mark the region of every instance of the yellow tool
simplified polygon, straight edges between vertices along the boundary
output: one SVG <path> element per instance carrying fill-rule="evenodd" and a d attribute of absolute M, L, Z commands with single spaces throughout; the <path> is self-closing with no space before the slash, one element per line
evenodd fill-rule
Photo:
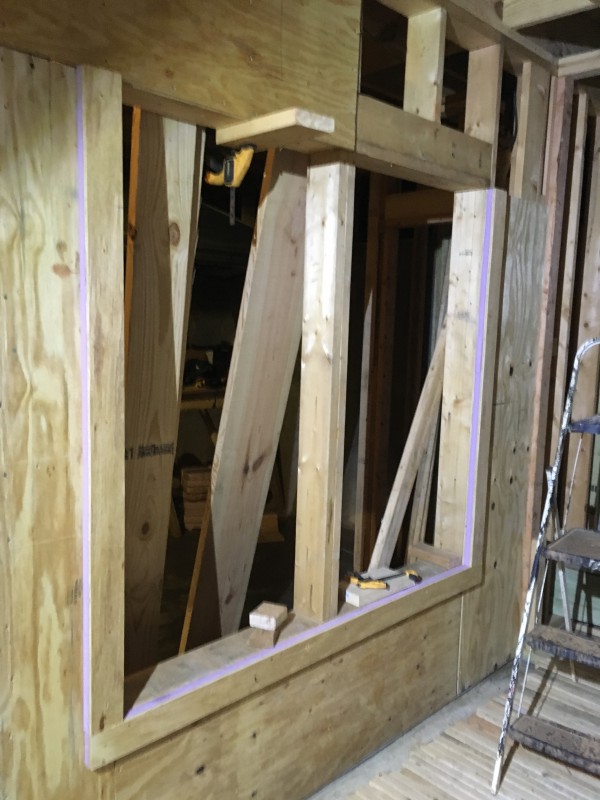
<path fill-rule="evenodd" d="M 404 568 L 397 571 L 392 571 L 388 574 L 381 577 L 376 578 L 356 572 L 351 573 L 349 577 L 349 583 L 363 589 L 390 589 L 387 579 L 403 576 L 410 578 L 416 584 L 421 582 L 422 578 L 416 570 L 408 568 Z"/>
<path fill-rule="evenodd" d="M 251 164 L 255 150 L 255 146 L 251 144 L 247 144 L 242 146 L 225 158 L 222 165 L 214 170 L 210 168 L 205 172 L 204 179 L 206 183 L 216 186 L 227 186 L 230 190 L 229 222 L 232 226 L 235 222 L 235 189 L 240 186 Z"/>

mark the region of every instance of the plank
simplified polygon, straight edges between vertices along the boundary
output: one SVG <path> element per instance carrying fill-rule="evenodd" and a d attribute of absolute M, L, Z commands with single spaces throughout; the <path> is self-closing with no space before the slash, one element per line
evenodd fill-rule
<path fill-rule="evenodd" d="M 443 9 L 435 8 L 420 14 L 411 16 L 408 21 L 403 107 L 405 111 L 435 122 L 440 122 L 441 112 L 445 47 L 446 13 Z"/>
<path fill-rule="evenodd" d="M 84 697 L 86 734 L 90 735 L 121 720 L 123 711 L 124 542 L 125 516 L 123 441 L 124 424 L 123 321 L 124 313 L 122 232 L 123 228 L 122 135 L 121 81 L 115 74 L 82 67 L 77 75 L 79 186 L 83 189 L 80 208 L 85 222 L 85 252 L 80 258 L 81 291 L 86 290 L 87 324 L 82 333 L 82 358 L 85 377 L 84 391 L 89 403 L 89 418 L 83 420 L 84 435 L 90 439 L 83 451 L 88 456 L 89 485 L 84 487 L 84 519 L 87 523 L 83 535 L 84 571 L 82 578 L 84 596 L 90 599 L 84 606 L 86 632 L 84 641 L 92 640 L 89 649 L 83 650 L 88 696 Z"/>
<path fill-rule="evenodd" d="M 309 169 L 306 208 L 306 232 L 301 360 L 302 370 L 300 405 L 298 484 L 296 527 L 296 554 L 294 588 L 294 610 L 310 619 L 325 620 L 337 614 L 343 462 L 351 261 L 355 169 L 346 163 L 312 165 Z"/>
<path fill-rule="evenodd" d="M 122 74 L 127 102 L 164 116 L 214 128 L 238 120 L 247 120 L 282 109 L 298 106 L 336 119 L 336 130 L 332 137 L 338 147 L 354 147 L 354 123 L 359 63 L 361 3 L 357 0 L 349 0 L 341 6 L 336 0 L 319 0 L 281 5 L 280 0 L 266 0 L 249 8 L 236 2 L 215 3 L 210 0 L 183 0 L 175 12 L 158 4 L 128 5 L 116 0 L 108 0 L 101 6 L 89 0 L 73 5 L 67 0 L 57 0 L 50 9 L 44 0 L 31 0 L 26 15 L 17 0 L 5 0 L 0 19 L 0 43 L 25 52 L 34 52 L 67 64 L 89 64 Z"/>
<path fill-rule="evenodd" d="M 488 143 L 392 106 L 364 95 L 359 95 L 357 109 L 357 139 L 356 143 L 357 165 L 443 189 L 458 191 L 470 188 L 481 188 L 489 185 L 492 159 L 492 146 Z"/>
<path fill-rule="evenodd" d="M 526 479 L 535 375 L 534 366 L 541 298 L 540 290 L 546 227 L 545 205 L 513 199 L 510 204 L 506 255 L 502 293 L 490 459 L 490 485 L 487 506 L 487 537 L 485 543 L 483 586 L 468 593 L 463 599 L 461 643 L 460 687 L 467 689 L 512 656 L 521 612 L 521 594 L 520 577 L 527 483 Z M 485 630 L 493 630 L 493 636 L 485 636 Z"/>
<path fill-rule="evenodd" d="M 518 117 L 519 125 L 511 161 L 510 184 L 510 196 L 532 200 L 538 199 L 542 196 L 543 186 L 543 172 L 550 83 L 550 73 L 541 66 L 531 62 L 525 62 L 519 82 Z"/>
<path fill-rule="evenodd" d="M 585 340 L 600 335 L 600 310 L 596 301 L 600 288 L 600 272 L 598 268 L 600 248 L 600 124 L 596 116 L 594 138 L 590 169 L 591 173 L 585 234 L 585 244 L 579 306 L 578 326 L 574 334 L 575 343 L 577 347 Z M 585 527 L 593 443 L 590 436 L 584 436 L 582 440 L 568 520 L 569 527 Z M 598 367 L 596 351 L 592 351 L 590 357 L 582 362 L 572 409 L 572 419 L 580 419 L 596 413 Z M 571 436 L 568 445 L 565 473 L 570 481 L 574 469 L 576 452 L 579 437 Z"/>
<path fill-rule="evenodd" d="M 407 439 L 387 505 L 379 529 L 376 542 L 369 564 L 369 570 L 385 566 L 389 566 L 412 491 L 417 472 L 424 456 L 428 442 L 427 433 L 432 420 L 437 416 L 441 395 L 444 364 L 447 335 L 445 327 L 442 327 Z"/>
<path fill-rule="evenodd" d="M 560 58 L 558 62 L 557 73 L 559 77 L 570 77 L 576 80 L 584 80 L 591 77 L 597 76 L 600 72 L 600 49 L 596 49 Z"/>
<path fill-rule="evenodd" d="M 492 185 L 495 184 L 496 165 L 498 144 L 498 128 L 500 111 L 503 58 L 503 47 L 499 44 L 470 52 L 467 79 L 467 88 L 464 132 L 468 135 L 482 140 L 492 145 L 490 172 Z"/>
<path fill-rule="evenodd" d="M 307 157 L 286 151 L 269 155 L 259 209 L 255 236 L 251 249 L 213 464 L 211 525 L 214 544 L 221 628 L 223 634 L 231 633 L 239 627 L 251 568 L 272 473 L 281 428 L 300 340 L 301 322 L 301 291 L 303 271 Z M 231 486 L 236 486 L 236 503 L 231 502 Z"/>
<path fill-rule="evenodd" d="M 588 126 L 588 95 L 584 92 L 578 91 L 575 96 L 576 109 L 573 114 L 573 123 L 575 128 L 571 135 L 571 145 L 567 170 L 568 178 L 565 201 L 566 211 L 566 230 L 563 238 L 562 267 L 562 282 L 560 288 L 560 312 L 558 322 L 556 360 L 554 374 L 554 389 L 550 457 L 555 455 L 564 406 L 569 366 L 569 348 L 579 236 L 583 181 L 584 159 Z"/>
<path fill-rule="evenodd" d="M 501 266 L 503 259 L 506 199 L 503 192 L 462 193 L 456 197 L 451 248 L 447 322 L 448 327 L 446 357 L 444 368 L 435 533 L 434 546 L 463 557 L 463 563 L 478 563 L 481 553 L 487 491 L 487 472 L 490 435 L 493 374 L 499 313 Z"/>
<path fill-rule="evenodd" d="M 550 106 L 546 150 L 546 165 L 544 179 L 544 193 L 548 206 L 548 219 L 542 280 L 542 292 L 536 365 L 536 383 L 534 393 L 526 513 L 529 535 L 524 537 L 523 568 L 522 584 L 524 593 L 528 584 L 532 554 L 532 540 L 536 538 L 539 531 L 545 483 L 546 451 L 549 422 L 550 385 L 557 298 L 557 287 L 559 280 L 566 189 L 573 100 L 573 84 L 570 79 L 552 78 Z"/>
<path fill-rule="evenodd" d="M 512 28 L 521 28 L 555 20 L 570 15 L 594 9 L 599 5 L 597 0 L 504 0 L 502 15 L 503 21 Z"/>
<path fill-rule="evenodd" d="M 386 225 L 402 228 L 409 228 L 432 224 L 438 222 L 451 220 L 453 209 L 453 197 L 452 193 L 437 189 L 421 189 L 411 192 L 399 192 L 388 194 L 385 199 L 385 206 L 384 213 Z"/>
<path fill-rule="evenodd" d="M 329 133 L 333 135 L 335 128 L 335 120 L 331 117 L 315 114 L 302 108 L 289 108 L 239 123 L 219 127 L 216 131 L 216 143 L 223 146 L 236 147 L 250 143 L 254 144 L 258 151 L 276 147 L 282 147 L 307 153 L 325 149 Z"/>
<path fill-rule="evenodd" d="M 459 600 L 453 600 L 381 635 L 374 635 L 350 653 L 337 655 L 302 672 L 294 681 L 286 682 L 286 689 L 255 693 L 225 711 L 153 746 L 132 759 L 123 760 L 115 767 L 115 800 L 145 797 L 149 800 L 167 797 L 175 785 L 181 797 L 201 796 L 208 800 L 257 792 L 257 796 L 300 798 L 312 792 L 448 701 L 455 695 Z M 397 660 L 393 682 L 384 671 L 373 670 L 373 664 L 388 658 Z M 400 660 L 394 658 L 403 641 L 414 640 L 414 644 Z M 381 691 L 386 695 L 386 714 L 381 714 Z M 423 628 L 431 632 L 426 638 L 421 635 Z M 336 724 L 335 719 L 344 719 L 344 725 Z"/>
<path fill-rule="evenodd" d="M 106 798 L 111 774 L 95 775 L 84 768 L 82 629 L 82 527 L 89 502 L 82 493 L 83 393 L 80 353 L 86 305 L 80 303 L 81 246 L 86 230 L 79 228 L 77 93 L 75 70 L 0 48 L 0 140 L 4 154 L 0 174 L 0 444 L 1 498 L 0 575 L 2 668 L 0 672 L 0 742 L 2 781 L 1 794 L 7 798 L 48 796 Z M 97 78 L 109 91 L 84 109 L 90 147 L 95 137 L 112 142 L 115 131 L 101 131 L 92 124 L 99 106 L 114 110 L 118 90 L 111 76 L 103 74 Z M 112 167 L 103 185 L 88 195 L 89 207 L 100 213 L 113 176 Z M 114 224 L 119 220 L 118 198 L 101 218 Z M 103 702 L 111 695 L 112 677 L 107 675 Z M 88 244 L 95 257 L 103 233 Z M 97 409 L 106 397 L 93 400 Z M 106 476 L 104 486 L 110 487 L 112 477 Z M 107 351 L 107 370 L 113 362 Z"/>
<path fill-rule="evenodd" d="M 197 136 L 195 127 L 143 112 L 141 120 L 136 244 L 125 404 L 125 514 L 126 535 L 125 556 L 125 656 L 126 672 L 136 671 L 150 665 L 155 660 L 161 594 L 171 497 L 172 474 L 178 428 L 183 358 L 199 206 L 200 155 L 203 139 Z"/>

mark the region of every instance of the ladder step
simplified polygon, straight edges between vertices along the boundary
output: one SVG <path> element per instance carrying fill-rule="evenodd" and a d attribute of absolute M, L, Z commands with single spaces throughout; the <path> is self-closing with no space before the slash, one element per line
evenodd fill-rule
<path fill-rule="evenodd" d="M 568 660 L 596 668 L 600 668 L 600 640 L 568 632 L 558 628 L 542 625 L 533 628 L 527 636 L 527 643 L 534 649 L 547 652 L 561 659 Z"/>
<path fill-rule="evenodd" d="M 595 415 L 591 417 L 569 422 L 568 431 L 575 433 L 581 433 L 600 434 L 600 415 Z"/>
<path fill-rule="evenodd" d="M 545 547 L 543 553 L 547 559 L 562 562 L 567 566 L 576 569 L 583 569 L 593 572 L 600 572 L 600 532 L 581 528 L 576 528 L 569 531 L 555 541 Z"/>
<path fill-rule="evenodd" d="M 521 716 L 509 728 L 509 733 L 513 740 L 522 744 L 536 751 L 554 758 L 562 762 L 578 767 L 592 774 L 600 776 L 600 740 L 558 724 L 537 718 L 526 716 Z"/>

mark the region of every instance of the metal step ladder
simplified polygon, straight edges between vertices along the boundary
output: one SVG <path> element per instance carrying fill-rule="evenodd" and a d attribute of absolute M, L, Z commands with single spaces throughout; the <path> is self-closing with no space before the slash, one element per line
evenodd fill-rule
<path fill-rule="evenodd" d="M 600 574 L 600 532 L 581 528 L 566 528 L 570 499 L 570 489 L 565 505 L 565 514 L 563 520 L 559 518 L 557 497 L 558 481 L 565 444 L 570 434 L 589 435 L 600 435 L 600 415 L 581 420 L 572 421 L 572 410 L 582 358 L 593 348 L 600 345 L 600 338 L 588 340 L 580 346 L 575 357 L 560 430 L 554 463 L 547 474 L 548 486 L 510 679 L 492 782 L 492 794 L 496 794 L 499 787 L 507 735 L 514 741 L 546 755 L 600 776 L 600 740 L 557 723 L 524 714 L 512 722 L 513 708 L 524 648 L 528 647 L 528 656 L 523 680 L 525 685 L 532 650 L 545 652 L 556 658 L 571 662 L 572 675 L 575 679 L 575 663 L 600 669 L 600 640 L 572 632 L 571 619 L 566 593 L 565 568 Z M 555 561 L 562 600 L 565 629 L 539 624 L 544 585 L 548 572 L 548 563 Z M 533 628 L 529 630 L 533 610 Z"/>

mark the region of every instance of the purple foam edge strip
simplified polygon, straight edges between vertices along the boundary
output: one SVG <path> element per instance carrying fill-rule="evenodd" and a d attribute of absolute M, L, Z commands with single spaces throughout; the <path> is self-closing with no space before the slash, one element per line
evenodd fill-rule
<path fill-rule="evenodd" d="M 184 696 L 200 688 L 257 663 L 265 659 L 265 650 L 256 653 L 237 660 L 231 664 L 211 672 L 203 676 L 182 684 L 160 696 L 135 705 L 127 714 L 125 719 L 129 720 L 137 717 L 167 702 Z M 269 656 L 282 652 L 319 634 L 335 628 L 361 616 L 398 600 L 398 593 L 361 608 L 346 613 L 341 617 L 337 617 L 308 630 L 294 635 L 269 649 Z M 430 578 L 426 578 L 419 584 L 405 590 L 401 593 L 402 597 L 425 588 L 462 572 L 468 568 L 464 565 L 460 565 Z"/>
<path fill-rule="evenodd" d="M 477 435 L 481 406 L 481 387 L 483 368 L 483 345 L 486 327 L 487 307 L 486 301 L 489 273 L 489 259 L 491 235 L 491 224 L 493 208 L 493 191 L 489 189 L 486 194 L 486 210 L 480 284 L 479 311 L 475 358 L 475 378 L 474 382 L 471 432 L 467 492 L 467 502 L 463 553 L 467 555 L 467 565 L 472 566 L 473 523 L 474 519 L 474 493 L 475 477 L 479 440 Z"/>
<path fill-rule="evenodd" d="M 91 476 L 89 403 L 90 393 L 88 369 L 89 347 L 89 340 L 87 310 L 87 259 L 85 193 L 85 157 L 84 134 L 83 85 L 83 73 L 79 66 L 76 70 L 76 118 L 77 140 L 77 191 L 78 213 L 80 344 L 81 376 L 81 426 L 82 448 L 81 459 L 82 499 L 82 622 L 83 702 L 84 753 L 86 762 L 89 760 L 91 711 L 90 706 L 91 660 L 90 579 L 91 553 L 91 540 L 90 480 Z"/>

